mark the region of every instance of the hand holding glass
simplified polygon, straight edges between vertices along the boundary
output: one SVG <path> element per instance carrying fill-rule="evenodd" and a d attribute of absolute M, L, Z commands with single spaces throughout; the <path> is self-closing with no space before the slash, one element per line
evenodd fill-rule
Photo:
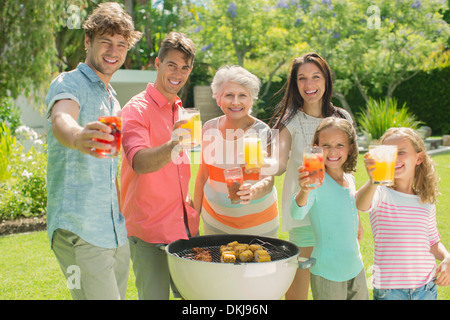
<path fill-rule="evenodd" d="M 192 108 L 188 108 L 180 111 L 179 120 L 185 120 L 189 121 L 185 124 L 181 125 L 181 128 L 190 130 L 190 136 L 187 138 L 183 138 L 182 144 L 191 148 L 198 146 L 201 143 L 202 135 L 201 129 L 202 127 L 199 109 Z"/>
<path fill-rule="evenodd" d="M 236 194 L 238 192 L 240 187 L 244 182 L 242 168 L 240 167 L 235 167 L 237 168 L 233 168 L 224 170 L 225 181 L 228 189 L 229 198 L 230 198 L 232 204 L 237 204 L 241 202 L 240 196 Z"/>
<path fill-rule="evenodd" d="M 322 185 L 324 179 L 325 171 L 323 154 L 323 150 L 321 147 L 317 147 L 313 146 L 314 147 L 305 147 L 303 155 L 303 168 L 304 166 L 303 172 L 308 171 L 309 175 L 310 182 L 309 187 L 318 187 Z"/>
<path fill-rule="evenodd" d="M 259 171 L 263 165 L 263 150 L 261 140 L 255 132 L 250 134 L 244 134 L 244 160 L 246 164 L 245 170 L 257 169 L 254 171 Z"/>
<path fill-rule="evenodd" d="M 96 141 L 107 144 L 111 144 L 112 148 L 108 150 L 100 149 L 95 149 L 96 153 L 106 158 L 111 158 L 115 157 L 119 154 L 121 145 L 121 137 L 122 121 L 121 117 L 113 116 L 101 116 L 97 120 L 107 125 L 111 128 L 111 133 L 114 137 L 114 141 L 108 141 L 100 139 Z"/>
<path fill-rule="evenodd" d="M 376 161 L 375 169 L 372 173 L 374 181 L 374 184 L 381 185 L 392 185 L 394 178 L 395 166 L 397 155 L 397 146 L 391 145 L 379 145 L 375 146 L 369 146 L 369 151 L 370 157 Z"/>

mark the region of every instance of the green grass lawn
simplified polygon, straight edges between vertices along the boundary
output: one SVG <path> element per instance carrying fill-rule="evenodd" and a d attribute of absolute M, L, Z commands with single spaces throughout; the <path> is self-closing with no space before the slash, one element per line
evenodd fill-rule
<path fill-rule="evenodd" d="M 55 300 L 72 299 L 65 285 L 65 281 L 54 256 L 50 249 L 46 232 L 35 232 L 28 234 L 13 235 L 0 237 L 0 300 L 46 300 L 50 299 Z M 450 155 L 446 154 L 433 157 L 438 173 L 441 178 L 440 190 L 442 194 L 438 199 L 437 208 L 437 221 L 443 244 L 450 249 L 450 206 Z M 365 266 L 367 277 L 371 277 L 371 269 L 373 254 L 373 240 L 368 215 L 360 214 L 364 228 L 364 237 L 360 244 L 362 254 Z M 360 156 L 358 170 L 355 174 L 358 189 L 366 181 L 367 176 Z M 130 274 L 127 295 L 127 299 L 133 300 L 138 298 L 137 292 L 134 282 L 134 275 L 131 269 Z M 438 300 L 450 300 L 450 287 L 438 287 Z M 277 177 L 275 181 L 280 199 L 283 181 L 283 177 Z M 198 166 L 194 164 L 192 170 L 191 188 L 192 192 Z M 288 241 L 288 235 L 280 230 L 279 237 Z M 198 153 L 193 153 L 193 163 L 198 163 Z"/>

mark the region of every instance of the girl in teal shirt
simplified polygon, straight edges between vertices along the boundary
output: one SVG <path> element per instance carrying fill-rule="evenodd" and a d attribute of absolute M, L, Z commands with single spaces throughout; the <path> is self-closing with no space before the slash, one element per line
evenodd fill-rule
<path fill-rule="evenodd" d="M 359 248 L 358 237 L 359 217 L 355 202 L 355 179 L 351 173 L 356 169 L 358 150 L 355 130 L 350 122 L 344 119 L 330 117 L 325 119 L 318 127 L 314 135 L 313 144 L 323 148 L 324 162 L 326 171 L 324 180 L 321 186 L 310 187 L 309 182 L 308 172 L 303 172 L 304 166 L 299 166 L 299 188 L 292 200 L 291 213 L 294 219 L 302 219 L 309 213 L 316 239 L 312 256 L 316 259 L 316 263 L 311 269 L 311 288 L 314 300 L 327 300 L 368 299 L 368 292 L 364 268 Z"/>

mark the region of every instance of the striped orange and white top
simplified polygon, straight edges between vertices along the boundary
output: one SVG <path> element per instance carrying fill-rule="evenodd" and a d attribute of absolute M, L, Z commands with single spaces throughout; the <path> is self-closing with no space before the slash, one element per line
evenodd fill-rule
<path fill-rule="evenodd" d="M 244 205 L 238 204 L 232 204 L 229 198 L 223 170 L 243 165 L 243 160 L 238 150 L 242 150 L 242 138 L 233 139 L 226 141 L 218 129 L 218 117 L 205 123 L 203 127 L 202 154 L 202 160 L 208 167 L 209 176 L 205 184 L 201 214 L 205 228 L 215 233 L 238 234 L 249 234 L 269 236 L 276 236 L 279 225 L 278 209 L 276 188 L 261 198 L 252 200 L 249 204 Z M 263 178 L 259 173 L 245 173 L 244 169 L 244 183 L 255 184 Z M 254 124 L 249 130 L 255 130 L 264 138 L 264 130 L 270 131 L 269 126 L 257 119 Z M 262 139 L 263 147 L 267 145 Z"/>

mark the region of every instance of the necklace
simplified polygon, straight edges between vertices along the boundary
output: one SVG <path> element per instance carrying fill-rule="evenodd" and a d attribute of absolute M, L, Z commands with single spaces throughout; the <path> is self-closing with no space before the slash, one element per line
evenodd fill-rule
<path fill-rule="evenodd" d="M 301 130 L 303 137 L 304 146 L 308 146 L 312 145 L 312 141 L 309 141 L 308 143 L 307 136 L 307 135 L 305 131 L 306 124 L 304 121 L 308 120 L 307 115 L 302 109 L 299 109 L 299 110 L 297 113 L 300 125 Z M 315 119 L 320 119 L 318 118 L 312 117 Z M 316 125 L 316 127 L 313 131 L 318 127 Z M 301 115 L 298 114 L 301 113 Z M 311 134 L 314 135 L 314 133 Z"/>
<path fill-rule="evenodd" d="M 299 115 L 299 119 L 300 125 L 302 132 L 303 139 L 305 144 L 303 145 L 307 146 L 310 144 L 307 142 L 306 135 L 304 129 L 304 124 L 302 119 L 304 118 L 306 121 L 306 116 L 302 110 L 299 110 L 298 113 L 300 113 L 304 116 L 303 117 Z"/>

